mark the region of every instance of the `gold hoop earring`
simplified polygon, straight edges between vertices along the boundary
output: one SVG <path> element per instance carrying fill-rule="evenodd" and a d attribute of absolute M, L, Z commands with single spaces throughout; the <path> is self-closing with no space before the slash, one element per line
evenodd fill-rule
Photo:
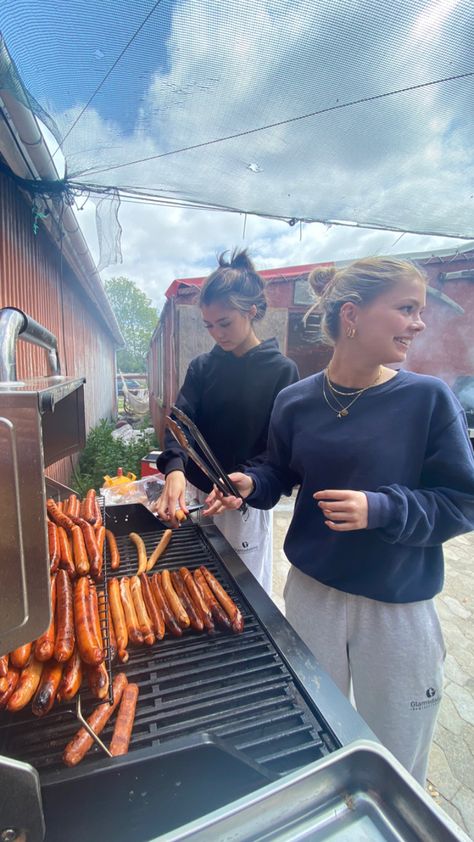
<path fill-rule="evenodd" d="M 349 339 L 353 339 L 355 337 L 356 333 L 356 331 L 354 327 L 351 327 L 346 329 L 346 335 Z"/>

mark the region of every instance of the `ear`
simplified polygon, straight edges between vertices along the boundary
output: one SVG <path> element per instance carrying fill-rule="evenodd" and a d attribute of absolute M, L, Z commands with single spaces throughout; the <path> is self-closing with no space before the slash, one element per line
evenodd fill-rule
<path fill-rule="evenodd" d="M 352 302 L 345 302 L 342 306 L 340 310 L 341 327 L 344 333 L 351 329 L 355 329 L 356 327 L 358 311 L 358 308 L 356 304 Z"/>
<path fill-rule="evenodd" d="M 257 313 L 257 308 L 255 304 L 252 304 L 248 311 L 248 315 L 251 321 L 254 319 Z"/>

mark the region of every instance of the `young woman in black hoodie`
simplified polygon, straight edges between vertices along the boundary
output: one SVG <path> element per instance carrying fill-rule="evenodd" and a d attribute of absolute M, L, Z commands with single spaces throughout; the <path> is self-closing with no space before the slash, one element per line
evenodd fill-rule
<path fill-rule="evenodd" d="M 226 471 L 250 467 L 264 461 L 270 415 L 276 395 L 286 386 L 299 380 L 296 364 L 279 351 L 276 339 L 259 340 L 254 331 L 254 322 L 263 319 L 267 306 L 263 282 L 245 251 L 233 252 L 229 263 L 220 255 L 218 268 L 207 278 L 202 288 L 199 302 L 205 327 L 216 343 L 211 352 L 200 355 L 191 361 L 176 403 L 196 424 Z M 266 591 L 271 592 L 272 556 L 271 513 L 250 509 L 244 516 L 238 511 L 229 511 L 219 519 L 218 527 Z M 175 514 L 177 507 L 186 511 L 185 491 L 186 479 L 199 490 L 198 498 L 204 500 L 212 489 L 210 482 L 167 432 L 165 439 L 165 449 L 158 459 L 158 467 L 167 477 L 157 512 L 159 517 L 173 527 L 178 525 Z"/>

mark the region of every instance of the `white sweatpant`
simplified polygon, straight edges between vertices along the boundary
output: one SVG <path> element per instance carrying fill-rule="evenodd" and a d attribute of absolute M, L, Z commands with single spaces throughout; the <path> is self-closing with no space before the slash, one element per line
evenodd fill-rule
<path fill-rule="evenodd" d="M 242 515 L 240 511 L 234 510 L 228 510 L 214 517 L 214 523 L 230 544 L 250 571 L 267 593 L 271 596 L 272 582 L 272 554 L 273 532 L 273 515 L 272 511 L 259 510 L 248 507 L 246 513 Z M 209 495 L 189 485 L 192 495 L 200 502 L 204 502 Z M 206 519 L 202 519 L 204 524 Z"/>
<path fill-rule="evenodd" d="M 424 787 L 432 738 L 442 694 L 445 649 L 440 623 L 433 600 L 399 604 L 386 603 L 342 592 L 324 585 L 291 566 L 284 591 L 286 617 L 344 694 L 353 700 L 358 711 L 378 738 Z"/>

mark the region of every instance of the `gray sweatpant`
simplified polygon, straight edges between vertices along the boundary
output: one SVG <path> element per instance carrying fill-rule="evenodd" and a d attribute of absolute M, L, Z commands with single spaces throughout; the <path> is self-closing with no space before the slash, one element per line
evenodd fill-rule
<path fill-rule="evenodd" d="M 401 604 L 386 603 L 342 592 L 324 585 L 291 566 L 284 591 L 286 617 L 344 694 L 350 698 L 360 714 L 378 738 L 421 784 L 425 785 L 430 747 L 442 693 L 445 648 L 439 620 L 433 600 Z"/>

